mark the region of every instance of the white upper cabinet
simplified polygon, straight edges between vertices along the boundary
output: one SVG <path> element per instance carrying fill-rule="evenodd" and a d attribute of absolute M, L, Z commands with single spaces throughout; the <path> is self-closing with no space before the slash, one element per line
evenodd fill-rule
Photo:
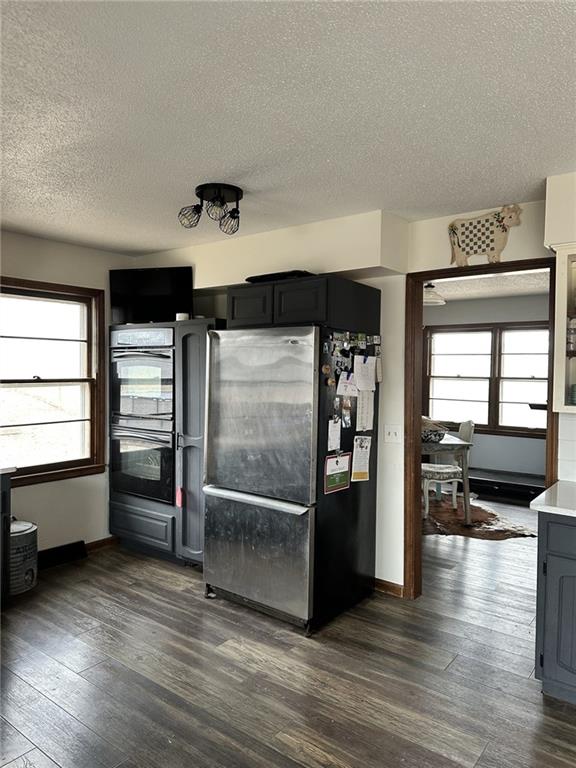
<path fill-rule="evenodd" d="M 546 190 L 545 235 L 544 242 L 545 246 L 556 251 L 560 245 L 576 244 L 576 171 L 560 175 L 547 177 Z"/>
<path fill-rule="evenodd" d="M 571 412 L 576 413 L 576 246 L 557 246 L 556 288 L 555 350 L 554 379 L 554 410 L 561 412 Z"/>
<path fill-rule="evenodd" d="M 556 253 L 556 294 L 554 348 L 554 399 L 553 406 L 555 411 L 576 413 L 576 172 L 547 177 L 546 196 L 545 245 Z"/>

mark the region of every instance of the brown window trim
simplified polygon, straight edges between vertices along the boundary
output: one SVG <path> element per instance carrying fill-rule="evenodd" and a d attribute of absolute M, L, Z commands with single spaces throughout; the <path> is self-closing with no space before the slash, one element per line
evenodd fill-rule
<path fill-rule="evenodd" d="M 105 472 L 105 329 L 104 320 L 105 294 L 103 290 L 83 287 L 41 282 L 2 276 L 0 280 L 0 292 L 18 295 L 57 299 L 66 299 L 85 303 L 88 309 L 87 344 L 87 365 L 91 387 L 91 399 L 90 420 L 91 434 L 90 457 L 73 461 L 27 467 L 17 470 L 12 479 L 12 485 L 16 487 Z"/>
<path fill-rule="evenodd" d="M 546 429 L 527 428 L 500 426 L 496 423 L 499 398 L 498 392 L 500 379 L 498 372 L 500 363 L 500 351 L 499 344 L 502 332 L 510 330 L 549 330 L 550 326 L 549 321 L 513 321 L 502 323 L 482 323 L 424 326 L 425 353 L 423 357 L 422 394 L 424 407 L 429 411 L 430 393 L 431 347 L 431 336 L 435 332 L 498 331 L 492 334 L 491 367 L 489 382 L 489 425 L 475 425 L 475 434 L 482 434 L 541 439 L 545 439 L 547 435 Z M 441 422 L 449 427 L 451 431 L 458 431 L 459 423 L 445 421 Z"/>

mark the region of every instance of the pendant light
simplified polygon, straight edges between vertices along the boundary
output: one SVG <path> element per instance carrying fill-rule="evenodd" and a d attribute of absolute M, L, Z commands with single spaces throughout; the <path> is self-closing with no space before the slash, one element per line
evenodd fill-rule
<path fill-rule="evenodd" d="M 423 306 L 441 306 L 446 304 L 446 300 L 435 290 L 435 286 L 431 282 L 425 284 L 423 294 Z"/>
<path fill-rule="evenodd" d="M 212 219 L 219 222 L 228 211 L 228 207 L 227 204 L 222 197 L 216 195 L 213 199 L 209 200 L 206 205 L 206 214 Z"/>
<path fill-rule="evenodd" d="M 193 228 L 198 225 L 202 212 L 203 208 L 202 204 L 194 204 L 196 205 L 183 207 L 178 214 L 178 218 L 182 226 L 186 228 Z"/>
<path fill-rule="evenodd" d="M 243 198 L 243 190 L 237 186 L 221 183 L 208 183 L 197 186 L 195 192 L 201 203 L 183 207 L 178 214 L 178 218 L 182 226 L 188 229 L 194 228 L 198 225 L 203 210 L 205 210 L 208 217 L 219 223 L 219 228 L 224 234 L 231 235 L 239 231 L 240 217 L 239 201 Z M 229 209 L 229 203 L 234 203 L 236 207 Z"/>
<path fill-rule="evenodd" d="M 238 208 L 236 207 L 227 212 L 221 219 L 219 223 L 219 228 L 224 234 L 231 235 L 236 233 L 239 228 L 239 222 L 240 212 Z"/>

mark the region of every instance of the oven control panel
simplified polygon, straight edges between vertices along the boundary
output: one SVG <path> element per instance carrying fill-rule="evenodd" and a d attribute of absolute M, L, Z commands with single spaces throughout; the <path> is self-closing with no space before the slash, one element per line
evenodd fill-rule
<path fill-rule="evenodd" d="M 174 328 L 126 328 L 111 331 L 110 345 L 112 348 L 127 347 L 148 348 L 149 347 L 168 347 L 173 346 Z"/>

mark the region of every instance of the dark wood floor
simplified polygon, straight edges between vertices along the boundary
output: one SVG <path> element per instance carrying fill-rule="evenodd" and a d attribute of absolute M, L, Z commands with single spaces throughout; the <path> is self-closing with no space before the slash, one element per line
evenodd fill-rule
<path fill-rule="evenodd" d="M 455 768 L 460 765 L 481 768 L 563 768 L 576 765 L 576 709 L 542 697 L 533 675 L 536 539 L 519 539 L 497 542 L 434 536 L 425 538 L 425 596 L 413 604 L 378 595 L 307 639 L 283 624 L 223 601 L 205 601 L 199 573 L 111 548 L 94 553 L 86 562 L 45 571 L 37 590 L 8 609 L 3 622 L 3 679 L 1 764 L 16 768 L 271 768 Z"/>

